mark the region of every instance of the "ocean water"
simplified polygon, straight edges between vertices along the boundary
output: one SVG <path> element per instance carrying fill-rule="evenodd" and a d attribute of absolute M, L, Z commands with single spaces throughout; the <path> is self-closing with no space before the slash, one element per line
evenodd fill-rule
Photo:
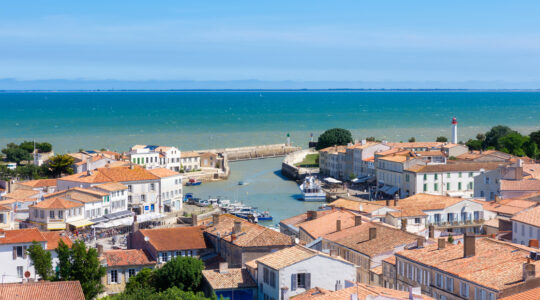
<path fill-rule="evenodd" d="M 498 124 L 506 124 L 524 133 L 540 129 L 540 93 L 530 92 L 306 92 L 82 92 L 0 93 L 0 146 L 13 141 L 31 140 L 51 142 L 57 152 L 76 151 L 81 148 L 87 149 L 104 148 L 125 152 L 132 144 L 158 144 L 178 146 L 181 150 L 187 150 L 286 142 L 286 133 L 291 133 L 293 143 L 305 147 L 311 132 L 316 137 L 328 128 L 339 127 L 350 129 L 356 139 L 372 136 L 393 141 L 405 140 L 414 135 L 418 141 L 432 140 L 439 135 L 450 136 L 450 121 L 453 116 L 459 118 L 459 140 L 465 140 Z"/>
<path fill-rule="evenodd" d="M 324 203 L 322 202 L 305 202 L 297 199 L 301 196 L 299 188 L 296 182 L 288 180 L 282 177 L 280 171 L 282 158 L 272 158 L 259 160 L 234 162 L 230 163 L 231 171 L 231 175 L 227 181 L 223 181 L 208 183 L 204 183 L 199 186 L 185 187 L 184 193 L 192 193 L 197 197 L 204 199 L 219 197 L 223 199 L 229 199 L 231 202 L 238 201 L 251 206 L 256 207 L 261 211 L 269 211 L 273 217 L 273 221 L 269 221 L 261 222 L 262 225 L 270 225 L 279 223 L 280 220 L 299 214 L 311 209 L 316 209 Z M 237 185 L 240 180 L 249 183 L 246 185 Z"/>

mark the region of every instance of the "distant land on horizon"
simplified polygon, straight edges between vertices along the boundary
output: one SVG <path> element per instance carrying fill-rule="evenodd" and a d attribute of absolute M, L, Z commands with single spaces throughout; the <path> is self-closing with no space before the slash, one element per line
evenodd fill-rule
<path fill-rule="evenodd" d="M 488 91 L 492 90 L 509 91 L 540 91 L 540 82 L 475 81 L 451 82 L 427 81 L 398 81 L 376 82 L 354 81 L 295 81 L 291 80 L 275 81 L 253 80 L 207 81 L 179 80 L 142 80 L 138 81 L 116 80 L 57 79 L 31 80 L 21 80 L 9 78 L 0 79 L 0 91 L 114 91 L 262 91 L 300 91 L 304 90 L 317 91 L 476 91 Z"/>

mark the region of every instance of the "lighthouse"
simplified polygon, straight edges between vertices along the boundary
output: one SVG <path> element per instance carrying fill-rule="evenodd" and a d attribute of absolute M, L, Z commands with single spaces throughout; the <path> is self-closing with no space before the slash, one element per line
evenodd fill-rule
<path fill-rule="evenodd" d="M 457 121 L 456 117 L 453 117 L 451 124 L 452 124 L 452 138 L 451 142 L 454 144 L 457 144 Z"/>

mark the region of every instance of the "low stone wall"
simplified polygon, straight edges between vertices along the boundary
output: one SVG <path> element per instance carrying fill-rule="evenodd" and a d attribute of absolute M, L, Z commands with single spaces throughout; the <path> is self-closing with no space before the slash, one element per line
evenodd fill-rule
<path fill-rule="evenodd" d="M 205 152 L 222 153 L 226 155 L 228 161 L 235 161 L 257 159 L 284 156 L 292 152 L 299 151 L 301 147 L 287 145 L 285 144 L 275 144 L 271 145 L 250 146 L 244 147 L 226 148 L 220 149 L 200 150 L 197 152 Z"/>
<path fill-rule="evenodd" d="M 282 167 L 281 171 L 284 176 L 292 180 L 302 180 L 307 174 L 312 173 L 318 173 L 319 169 L 305 168 L 300 168 L 295 166 L 295 164 L 302 162 L 308 154 L 315 154 L 318 152 L 313 149 L 305 149 L 290 153 L 290 154 L 286 155 L 282 163 Z"/>

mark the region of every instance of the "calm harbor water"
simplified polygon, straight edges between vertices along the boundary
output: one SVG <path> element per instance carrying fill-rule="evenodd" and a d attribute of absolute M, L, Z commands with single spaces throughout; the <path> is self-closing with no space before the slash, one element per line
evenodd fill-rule
<path fill-rule="evenodd" d="M 274 219 L 272 222 L 261 222 L 262 225 L 268 225 L 277 224 L 281 220 L 320 206 L 324 202 L 305 202 L 296 199 L 300 193 L 298 186 L 294 181 L 287 180 L 281 176 L 280 171 L 282 158 L 272 158 L 268 159 L 234 162 L 230 164 L 231 168 L 230 180 L 210 183 L 204 183 L 199 186 L 189 187 L 185 187 L 184 193 L 192 192 L 197 197 L 204 199 L 220 196 L 223 199 L 228 199 L 232 201 L 239 201 L 247 205 L 256 207 L 261 211 L 269 211 Z M 248 183 L 247 185 L 238 185 L 238 181 L 244 181 Z"/>

